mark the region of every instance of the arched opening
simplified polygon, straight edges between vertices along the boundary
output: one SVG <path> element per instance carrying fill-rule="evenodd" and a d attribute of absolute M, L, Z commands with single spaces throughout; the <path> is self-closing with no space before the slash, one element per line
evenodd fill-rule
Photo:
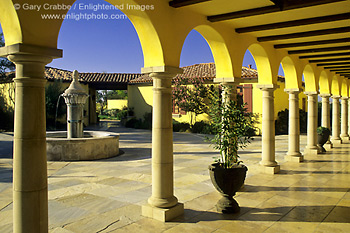
<path fill-rule="evenodd" d="M 319 83 L 320 89 L 320 93 L 323 94 L 331 94 L 331 88 L 332 80 L 330 79 L 325 71 L 322 71 L 320 75 Z"/>
<path fill-rule="evenodd" d="M 254 100 L 255 95 L 257 94 L 255 89 L 254 88 L 254 84 L 258 82 L 258 75 L 257 66 L 255 62 L 254 58 L 248 48 L 245 53 L 243 58 L 242 73 L 242 77 L 247 83 L 241 85 L 241 91 L 243 98 L 243 102 L 246 103 L 246 106 L 249 112 L 256 112 L 256 106 L 254 106 L 255 101 Z"/>
<path fill-rule="evenodd" d="M 190 31 L 190 32 L 187 36 L 183 45 L 182 51 L 181 52 L 180 63 L 180 67 L 189 66 L 196 64 L 203 63 L 214 63 L 214 59 L 209 45 L 205 39 L 199 32 L 194 29 Z"/>
<path fill-rule="evenodd" d="M 319 84 L 318 79 L 315 75 L 313 69 L 310 65 L 306 65 L 304 69 L 303 74 L 305 82 L 305 91 L 308 92 L 318 92 L 319 88 Z"/>
<path fill-rule="evenodd" d="M 261 134 L 262 126 L 262 119 L 263 107 L 261 103 L 262 97 L 262 92 L 257 86 L 257 84 L 277 84 L 277 76 L 275 77 L 272 76 L 272 72 L 270 62 L 266 52 L 262 46 L 257 44 L 253 44 L 248 47 L 243 60 L 250 61 L 252 64 L 252 68 L 256 66 L 256 69 L 252 70 L 254 74 L 250 84 L 252 89 L 251 93 L 252 99 L 252 112 L 257 114 L 259 117 L 259 124 L 256 125 L 260 130 L 259 134 Z M 274 111 L 274 116 L 277 116 L 277 111 Z"/>
<path fill-rule="evenodd" d="M 206 26 L 199 26 L 190 31 L 185 40 L 181 51 L 180 62 L 180 66 L 183 70 L 183 74 L 177 76 L 176 80 L 173 85 L 173 111 L 174 127 L 175 131 L 183 131 L 189 128 L 194 128 L 194 125 L 198 122 L 202 122 L 202 124 L 207 124 L 209 120 L 208 113 L 208 106 L 209 102 L 204 93 L 207 93 L 218 73 L 218 68 L 216 65 L 215 55 L 207 37 L 209 32 L 214 32 L 214 30 Z M 182 122 L 183 124 L 178 124 L 178 122 Z M 177 127 L 181 125 L 184 128 Z M 186 97 L 186 101 L 182 100 Z M 215 45 L 214 41 L 214 47 L 219 45 Z"/>
<path fill-rule="evenodd" d="M 14 125 L 14 117 L 15 91 L 15 87 L 12 79 L 14 75 L 9 75 L 6 73 L 15 71 L 15 65 L 6 58 L 0 56 L 0 120 L 0 130 L 13 131 Z M 2 28 L 0 23 L 0 47 L 5 47 L 5 40 Z M 8 155 L 11 156 L 13 155 Z"/>
<path fill-rule="evenodd" d="M 259 79 L 258 77 L 258 82 L 261 84 L 276 84 L 277 82 L 277 77 L 273 77 L 270 62 L 268 56 L 266 52 L 262 46 L 257 44 L 253 44 L 248 47 L 248 48 L 254 59 L 258 73 Z"/>
<path fill-rule="evenodd" d="M 119 9 L 120 5 L 113 5 L 102 0 L 94 1 L 93 4 L 84 1 L 78 0 L 67 13 L 67 15 L 61 26 L 58 39 L 58 47 L 64 49 L 64 57 L 53 61 L 49 66 L 53 68 L 47 69 L 47 74 L 53 79 L 61 83 L 59 88 L 63 91 L 70 83 L 63 78 L 71 75 L 71 71 L 76 70 L 80 71 L 80 77 L 84 87 L 89 94 L 89 98 L 84 108 L 84 112 L 86 125 L 98 123 L 98 118 L 119 119 L 127 113 L 137 103 L 141 105 L 142 112 L 137 116 L 142 119 L 146 112 L 151 113 L 152 109 L 151 104 L 138 88 L 131 87 L 128 92 L 127 82 L 134 78 L 138 78 L 144 62 L 141 44 L 136 30 L 129 18 Z M 55 119 L 55 126 L 61 125 L 64 129 L 65 116 L 61 114 L 59 122 Z M 64 106 L 62 99 L 59 103 Z M 56 81 L 55 85 L 59 85 Z"/>
<path fill-rule="evenodd" d="M 113 10 L 101 10 L 95 11 L 93 9 L 84 11 L 88 14 L 102 14 L 108 16 L 108 19 L 98 20 L 89 20 L 82 18 L 68 18 L 63 20 L 58 39 L 58 48 L 64 49 L 64 57 L 53 61 L 49 66 L 57 67 L 68 70 L 77 70 L 81 72 L 109 72 L 132 73 L 139 73 L 144 62 L 141 44 L 137 33 L 129 18 L 121 11 L 117 9 Z M 107 6 L 113 6 L 103 0 L 95 1 L 95 4 L 103 4 Z M 66 15 L 79 15 L 79 11 L 72 9 Z M 85 1 L 78 0 L 75 4 L 79 5 Z M 110 19 L 111 16 L 118 18 L 116 19 Z"/>
<path fill-rule="evenodd" d="M 0 2 L 0 21 L 2 26 L 1 31 L 4 32 L 5 37 L 4 40 L 6 41 L 6 45 L 10 45 L 23 42 L 22 41 L 22 33 L 20 23 L 15 9 L 11 0 L 5 0 Z"/>
<path fill-rule="evenodd" d="M 303 92 L 303 85 L 302 81 L 298 79 L 298 77 L 295 65 L 293 61 L 290 57 L 286 56 L 281 61 L 279 68 L 277 80 L 279 87 L 275 92 L 275 95 L 279 97 L 275 99 L 275 110 L 277 113 L 277 118 L 275 122 L 275 126 L 276 134 L 283 134 L 287 135 L 289 133 L 290 117 L 292 113 L 293 120 L 297 115 L 300 122 L 293 122 L 293 125 L 299 124 L 300 127 L 297 129 L 302 133 L 306 133 L 306 127 L 307 123 L 306 119 L 307 99 Z M 292 105 L 290 101 L 294 101 L 294 100 L 298 99 L 298 102 L 292 102 Z M 289 108 L 293 105 L 293 109 Z"/>
<path fill-rule="evenodd" d="M 342 82 L 340 80 L 339 76 L 334 75 L 332 78 L 332 86 L 331 84 L 332 95 L 339 96 L 341 95 L 341 90 Z"/>

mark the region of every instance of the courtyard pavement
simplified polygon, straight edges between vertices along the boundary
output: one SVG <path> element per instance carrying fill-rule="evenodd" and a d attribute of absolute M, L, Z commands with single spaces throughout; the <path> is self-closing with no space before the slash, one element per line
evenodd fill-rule
<path fill-rule="evenodd" d="M 257 137 L 246 149 L 240 152 L 241 158 L 249 168 L 244 188 L 235 197 L 241 207 L 241 213 L 226 215 L 216 212 L 215 205 L 220 196 L 211 183 L 208 173 L 208 166 L 217 154 L 204 139 L 203 135 L 183 133 L 174 133 L 174 158 L 175 194 L 179 201 L 185 204 L 185 214 L 171 222 L 164 223 L 141 216 L 141 207 L 151 195 L 151 131 L 120 127 L 118 122 L 108 121 L 93 129 L 120 133 L 120 143 L 121 155 L 113 158 L 95 161 L 69 162 L 48 162 L 49 230 L 56 233 L 125 232 L 139 233 L 144 232 L 175 232 L 198 233 L 215 232 L 219 233 L 232 232 L 304 232 L 350 232 L 350 143 L 339 145 L 324 154 L 312 156 L 306 155 L 303 163 L 284 162 L 284 157 L 288 149 L 287 135 L 276 136 L 276 159 L 281 166 L 281 173 L 273 175 L 260 174 L 258 163 L 261 157 L 261 138 Z M 12 232 L 12 133 L 0 133 L 0 233 Z M 306 135 L 301 135 L 301 152 L 306 145 Z"/>

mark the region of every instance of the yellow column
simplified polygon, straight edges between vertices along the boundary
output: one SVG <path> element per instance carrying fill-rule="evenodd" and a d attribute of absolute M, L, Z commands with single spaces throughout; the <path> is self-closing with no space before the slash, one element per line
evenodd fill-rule
<path fill-rule="evenodd" d="M 323 127 L 327 127 L 325 128 L 331 129 L 330 120 L 330 108 L 329 97 L 332 95 L 328 94 L 320 94 L 320 95 L 322 98 L 322 116 L 321 121 L 322 119 L 321 126 Z M 333 145 L 332 144 L 329 139 L 324 146 L 325 149 L 331 149 Z"/>
<path fill-rule="evenodd" d="M 308 97 L 308 118 L 307 139 L 307 145 L 304 151 L 304 154 L 318 154 L 319 152 L 317 146 L 317 113 L 318 93 L 316 92 L 305 92 L 305 93 Z"/>
<path fill-rule="evenodd" d="M 341 97 L 341 133 L 340 138 L 341 136 L 342 141 L 349 141 L 348 128 L 348 97 Z"/>
<path fill-rule="evenodd" d="M 286 161 L 301 162 L 303 161 L 303 157 L 301 153 L 300 152 L 300 132 L 299 111 L 299 98 L 298 96 L 302 89 L 296 88 L 294 89 L 285 89 L 285 90 L 289 95 L 289 133 L 288 150 L 287 154 L 285 157 Z"/>
<path fill-rule="evenodd" d="M 262 159 L 260 163 L 262 166 L 262 172 L 272 174 L 278 173 L 280 171 L 280 167 L 275 160 L 275 134 L 274 111 L 274 96 L 273 91 L 280 86 L 273 84 L 261 84 L 256 86 L 262 91 L 263 95 L 262 99 L 263 103 L 262 104 L 263 108 L 262 117 Z"/>
<path fill-rule="evenodd" d="M 334 144 L 341 144 L 342 142 L 341 138 L 340 137 L 340 115 L 339 102 L 340 96 L 333 95 L 332 97 L 333 101 L 333 109 L 332 125 L 332 133 L 331 142 Z"/>
<path fill-rule="evenodd" d="M 16 65 L 16 77 L 14 80 L 16 89 L 15 104 L 14 150 L 13 163 L 13 231 L 17 233 L 19 232 L 34 233 L 48 232 L 48 209 L 47 186 L 46 134 L 45 103 L 45 86 L 46 80 L 44 76 L 45 65 L 52 61 L 52 58 L 61 56 L 62 51 L 55 49 L 17 44 L 0 49 L 0 54 L 5 55 Z"/>
<path fill-rule="evenodd" d="M 152 140 L 152 195 L 148 200 L 148 205 L 144 205 L 142 209 L 142 213 L 144 216 L 153 218 L 164 222 L 183 214 L 184 210 L 183 204 L 178 202 L 177 198 L 174 196 L 173 155 L 173 142 L 172 119 L 172 91 L 171 87 L 172 79 L 176 74 L 182 72 L 181 69 L 173 67 L 151 67 L 143 69 L 143 73 L 149 73 L 153 80 L 153 117 Z"/>

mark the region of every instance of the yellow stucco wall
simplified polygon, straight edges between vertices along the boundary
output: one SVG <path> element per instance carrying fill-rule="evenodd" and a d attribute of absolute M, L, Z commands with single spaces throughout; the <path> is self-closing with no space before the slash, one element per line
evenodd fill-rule
<path fill-rule="evenodd" d="M 275 120 L 277 119 L 278 113 L 279 112 L 286 109 L 286 108 L 289 109 L 288 95 L 289 94 L 284 91 L 285 87 L 285 83 L 283 82 L 278 81 L 276 84 L 280 86 L 274 92 L 274 112 Z M 262 105 L 262 91 L 255 86 L 258 84 L 253 84 L 253 107 L 252 111 L 260 116 L 259 117 L 260 124 L 257 125 L 258 128 L 261 129 L 262 111 L 263 106 Z M 299 108 L 302 109 L 303 107 L 303 100 L 305 103 L 305 111 L 307 111 L 307 97 L 304 93 L 304 91 L 302 91 L 299 95 Z"/>
<path fill-rule="evenodd" d="M 188 124 L 191 120 L 191 113 L 187 113 L 183 115 L 179 114 L 173 114 L 173 119 L 174 119 L 179 122 L 188 122 Z M 199 114 L 201 115 L 197 115 L 195 119 L 197 121 L 195 122 L 202 121 L 208 121 L 209 119 L 209 118 L 207 114 Z M 193 116 L 193 121 L 194 119 L 194 114 Z"/>
<path fill-rule="evenodd" d="M 112 100 L 107 100 L 107 108 L 108 110 L 113 109 L 118 109 L 122 110 L 123 108 L 128 106 L 128 100 L 120 99 L 110 99 Z"/>
<path fill-rule="evenodd" d="M 135 117 L 143 119 L 144 114 L 152 112 L 152 106 L 153 98 L 152 85 L 143 84 L 141 85 L 128 85 L 128 107 L 133 109 Z"/>

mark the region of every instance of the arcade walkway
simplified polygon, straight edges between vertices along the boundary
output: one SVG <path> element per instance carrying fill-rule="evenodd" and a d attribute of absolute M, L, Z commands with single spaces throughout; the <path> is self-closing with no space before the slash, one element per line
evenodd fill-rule
<path fill-rule="evenodd" d="M 103 130 L 118 131 L 121 135 L 121 148 L 124 153 L 116 158 L 91 162 L 48 162 L 49 184 L 49 224 L 50 232 L 60 233 L 119 232 L 153 232 L 175 232 L 198 233 L 215 232 L 219 233 L 232 232 L 350 232 L 350 143 L 339 146 L 324 154 L 313 156 L 305 156 L 305 162 L 301 163 L 284 162 L 284 156 L 288 147 L 287 136 L 276 136 L 276 159 L 281 165 L 281 173 L 273 175 L 261 174 L 257 171 L 259 167 L 261 144 L 260 138 L 256 138 L 248 148 L 241 152 L 241 158 L 249 168 L 244 190 L 237 194 L 236 198 L 241 207 L 241 213 L 236 215 L 223 215 L 215 212 L 215 205 L 220 196 L 213 187 L 209 178 L 207 167 L 215 153 L 198 135 L 174 133 L 175 194 L 185 205 L 185 215 L 171 222 L 164 223 L 141 216 L 141 205 L 151 196 L 151 131 L 127 129 L 113 124 L 105 125 Z M 12 232 L 12 160 L 8 154 L 11 135 L 0 134 L 0 233 Z M 306 146 L 306 136 L 301 135 L 301 150 Z"/>

